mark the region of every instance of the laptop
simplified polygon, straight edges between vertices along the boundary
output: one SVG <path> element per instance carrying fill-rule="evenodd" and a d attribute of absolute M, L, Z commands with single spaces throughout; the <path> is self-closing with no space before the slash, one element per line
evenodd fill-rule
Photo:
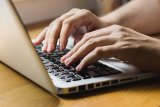
<path fill-rule="evenodd" d="M 160 75 L 159 73 L 145 72 L 140 71 L 139 69 L 132 65 L 116 59 L 112 58 L 100 60 L 97 62 L 85 68 L 82 72 L 78 73 L 75 69 L 75 67 L 78 63 L 78 62 L 68 67 L 63 64 L 59 61 L 61 57 L 69 51 L 69 48 L 72 43 L 72 39 L 69 40 L 68 48 L 62 51 L 58 50 L 58 44 L 56 50 L 52 53 L 48 54 L 41 51 L 41 46 L 43 45 L 38 46 L 34 46 L 31 41 L 28 34 L 25 29 L 21 20 L 13 4 L 10 0 L 0 0 L 0 61 L 4 63 L 14 69 L 18 72 L 53 94 L 56 95 L 61 94 L 66 95 L 64 94 L 69 94 L 88 91 L 101 88 L 108 87 L 121 84 L 152 78 L 159 77 Z"/>

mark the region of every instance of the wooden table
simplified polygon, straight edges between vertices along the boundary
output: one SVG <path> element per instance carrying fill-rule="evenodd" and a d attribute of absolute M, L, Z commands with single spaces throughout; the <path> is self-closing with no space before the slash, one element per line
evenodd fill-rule
<path fill-rule="evenodd" d="M 82 93 L 74 95 L 70 95 L 65 97 L 63 96 L 56 98 L 52 95 L 26 78 L 21 75 L 14 70 L 2 63 L 0 63 L 0 107 L 160 107 L 160 79 L 155 79 L 144 81 L 123 85 L 98 90 L 89 92 Z M 42 28 L 48 24 L 48 22 L 44 22 L 46 23 L 37 24 L 30 26 L 28 26 L 29 32 L 30 35 L 34 38 L 42 29 Z"/>

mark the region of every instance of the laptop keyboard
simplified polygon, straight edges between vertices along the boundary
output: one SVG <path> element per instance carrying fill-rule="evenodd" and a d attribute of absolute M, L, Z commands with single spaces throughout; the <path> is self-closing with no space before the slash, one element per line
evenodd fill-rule
<path fill-rule="evenodd" d="M 67 49 L 60 51 L 58 45 L 56 49 L 53 53 L 43 53 L 41 50 L 42 45 L 38 46 L 36 46 L 36 49 L 40 57 L 40 58 L 45 66 L 49 74 L 53 75 L 66 82 L 76 81 L 84 79 L 95 78 L 105 76 L 113 75 L 121 73 L 121 72 L 117 70 L 106 65 L 104 65 L 98 62 L 91 65 L 86 68 L 82 71 L 81 72 L 77 72 L 75 68 L 79 63 L 81 61 L 79 61 L 75 63 L 70 66 L 66 66 L 65 64 L 61 63 L 60 58 L 68 52 L 70 51 Z"/>

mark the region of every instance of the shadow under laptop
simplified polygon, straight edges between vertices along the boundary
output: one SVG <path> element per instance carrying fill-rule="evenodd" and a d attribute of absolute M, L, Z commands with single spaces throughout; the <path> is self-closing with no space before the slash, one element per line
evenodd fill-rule
<path fill-rule="evenodd" d="M 143 80 L 135 82 L 123 84 L 118 85 L 114 86 L 108 87 L 103 88 L 89 91 L 85 92 L 75 93 L 76 94 L 62 95 L 58 95 L 63 99 L 68 100 L 79 99 L 83 98 L 90 97 L 98 95 L 108 94 L 117 92 L 121 92 L 124 91 L 122 92 L 128 91 L 126 92 L 132 93 L 134 92 L 142 94 L 144 92 L 146 92 L 146 90 L 151 91 L 159 90 L 160 92 L 160 78 L 155 78 L 153 79 Z"/>

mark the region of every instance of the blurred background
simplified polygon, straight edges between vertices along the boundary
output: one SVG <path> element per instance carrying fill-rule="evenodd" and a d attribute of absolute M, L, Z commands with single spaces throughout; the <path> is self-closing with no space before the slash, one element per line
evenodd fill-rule
<path fill-rule="evenodd" d="M 53 19 L 54 19 L 65 13 L 73 8 L 76 8 L 87 9 L 91 11 L 96 14 L 96 15 L 101 16 L 108 13 L 109 12 L 119 7 L 127 2 L 129 0 L 12 0 L 14 3 L 24 23 L 24 24 L 28 25 L 42 21 Z"/>

